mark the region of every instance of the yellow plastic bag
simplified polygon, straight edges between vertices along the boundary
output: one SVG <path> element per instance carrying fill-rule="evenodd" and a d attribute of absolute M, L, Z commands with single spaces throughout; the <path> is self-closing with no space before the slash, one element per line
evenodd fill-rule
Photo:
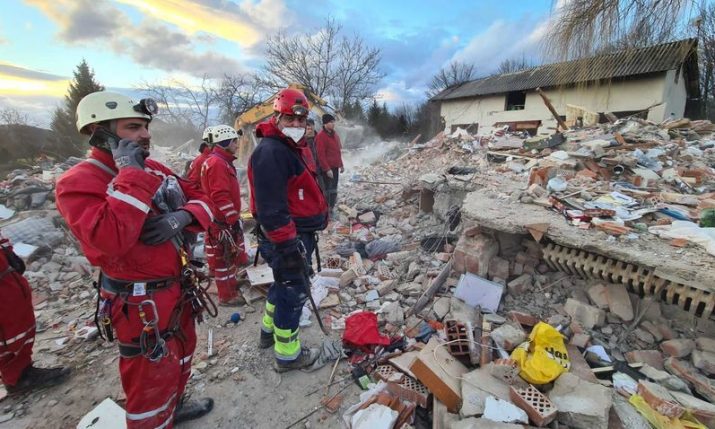
<path fill-rule="evenodd" d="M 687 411 L 681 418 L 670 418 L 663 415 L 654 410 L 645 400 L 642 396 L 635 394 L 629 398 L 629 401 L 636 409 L 651 425 L 657 429 L 706 429 L 708 428 L 702 424 Z"/>
<path fill-rule="evenodd" d="M 545 384 L 551 382 L 570 368 L 570 361 L 563 337 L 553 326 L 543 322 L 539 322 L 533 328 L 529 337 L 529 341 L 521 344 L 512 352 L 511 356 L 520 366 L 520 376 L 530 383 L 535 384 Z"/>

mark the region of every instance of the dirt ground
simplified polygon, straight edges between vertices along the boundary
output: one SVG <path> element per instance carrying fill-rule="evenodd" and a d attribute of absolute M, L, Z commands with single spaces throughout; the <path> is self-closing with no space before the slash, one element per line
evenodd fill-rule
<path fill-rule="evenodd" d="M 248 314 L 246 306 L 237 309 L 244 318 L 239 324 L 226 323 L 235 310 L 221 307 L 217 318 L 202 324 L 198 327 L 199 340 L 187 393 L 196 398 L 209 396 L 215 399 L 215 409 L 204 418 L 177 426 L 183 428 L 285 428 L 319 406 L 332 370 L 330 365 L 312 373 L 296 371 L 279 374 L 272 369 L 273 358 L 272 349 L 260 350 L 257 345 L 263 301 L 255 302 L 255 311 Z M 119 382 L 116 344 L 103 344 L 98 340 L 86 347 L 90 352 L 85 356 L 74 356 L 73 360 L 87 362 L 73 368 L 74 372 L 70 379 L 63 385 L 0 402 L 0 419 L 10 413 L 16 414 L 11 420 L 0 423 L 0 429 L 75 428 L 81 417 L 109 396 L 122 405 L 123 394 Z M 360 389 L 351 379 L 331 386 L 329 397 L 346 387 L 341 394 L 345 398 L 340 411 L 333 415 L 322 409 L 293 427 L 340 427 L 340 414 L 357 401 Z M 306 345 L 319 345 L 324 337 L 317 325 L 302 329 L 301 338 Z M 53 354 L 42 352 L 35 354 L 39 366 L 61 363 Z M 213 330 L 215 355 L 205 360 L 207 349 L 207 338 L 209 327 Z M 347 364 L 341 361 L 336 371 L 335 380 L 345 377 Z M 37 340 L 38 345 L 51 340 L 51 336 L 40 333 Z M 206 368 L 198 369 L 205 364 Z"/>

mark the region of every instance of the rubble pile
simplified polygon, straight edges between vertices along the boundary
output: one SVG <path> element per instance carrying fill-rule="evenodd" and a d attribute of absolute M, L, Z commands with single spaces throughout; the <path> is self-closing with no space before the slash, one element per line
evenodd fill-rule
<path fill-rule="evenodd" d="M 354 379 L 367 391 L 342 416 L 348 427 L 406 427 L 405 425 L 462 428 L 544 426 L 565 428 L 632 427 L 715 427 L 715 397 L 712 308 L 689 310 L 613 277 L 596 278 L 561 267 L 544 255 L 554 225 L 524 222 L 529 226 L 521 234 L 481 224 L 467 208 L 466 200 L 487 188 L 497 217 L 519 219 L 538 209 L 557 212 L 568 228 L 586 229 L 590 240 L 619 243 L 644 242 L 673 248 L 712 268 L 715 237 L 710 219 L 715 205 L 715 141 L 708 139 L 715 126 L 706 121 L 673 121 L 659 125 L 633 118 L 539 138 L 502 132 L 486 137 L 472 136 L 461 129 L 449 136 L 441 134 L 424 145 L 414 145 L 396 159 L 382 160 L 352 172 L 342 190 L 338 214 L 321 240 L 324 268 L 313 283 L 313 294 L 323 307 L 325 322 L 342 335 Z M 356 341 L 354 325 L 367 326 L 365 314 L 375 314 L 376 326 L 361 330 L 363 341 Z M 521 209 L 499 213 L 499 205 L 513 204 Z M 364 381 L 365 373 L 375 384 Z"/>

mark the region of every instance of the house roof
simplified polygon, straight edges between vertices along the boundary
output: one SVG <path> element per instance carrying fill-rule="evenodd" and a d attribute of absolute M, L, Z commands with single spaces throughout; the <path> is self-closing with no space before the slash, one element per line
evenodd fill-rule
<path fill-rule="evenodd" d="M 690 95 L 698 92 L 697 39 L 686 39 L 643 48 L 621 51 L 573 61 L 544 65 L 521 71 L 482 78 L 467 82 L 455 87 L 448 88 L 431 98 L 432 102 L 507 92 L 550 87 L 648 74 L 677 69 L 684 65 L 686 77 L 686 86 Z"/>

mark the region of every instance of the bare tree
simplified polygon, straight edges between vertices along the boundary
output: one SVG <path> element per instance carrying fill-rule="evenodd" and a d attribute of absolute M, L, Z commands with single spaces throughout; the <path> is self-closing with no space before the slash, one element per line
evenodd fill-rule
<path fill-rule="evenodd" d="M 715 64 L 715 4 L 710 4 L 702 7 L 698 23 L 700 72 L 701 84 L 702 102 L 701 106 L 704 117 L 712 120 L 715 119 L 715 107 L 712 100 L 715 95 L 715 76 L 714 72 Z"/>
<path fill-rule="evenodd" d="M 267 44 L 264 84 L 275 89 L 283 87 L 290 83 L 299 83 L 321 98 L 328 96 L 332 97 L 334 104 L 342 108 L 348 103 L 368 99 L 373 95 L 374 87 L 384 75 L 379 70 L 380 50 L 366 45 L 363 39 L 356 35 L 351 38 L 340 35 L 342 28 L 334 19 L 329 18 L 321 29 L 314 35 L 301 34 L 293 36 L 280 32 L 275 36 L 268 39 Z"/>
<path fill-rule="evenodd" d="M 520 58 L 516 58 L 506 59 L 501 62 L 497 70 L 496 74 L 502 74 L 511 73 L 528 69 L 535 66 L 523 56 Z"/>
<path fill-rule="evenodd" d="M 620 44 L 623 47 L 666 40 L 683 31 L 681 18 L 695 6 L 696 0 L 570 0 L 562 3 L 556 11 L 546 39 L 547 52 L 553 59 L 567 60 L 585 57 Z"/>
<path fill-rule="evenodd" d="M 216 102 L 219 109 L 219 121 L 226 124 L 233 125 L 235 118 L 269 96 L 269 89 L 264 86 L 261 81 L 254 76 L 238 75 L 230 75 L 226 74 L 221 81 L 216 92 Z"/>
<path fill-rule="evenodd" d="M 433 76 L 427 91 L 427 96 L 430 98 L 436 95 L 445 89 L 457 85 L 473 80 L 475 75 L 475 69 L 473 64 L 469 64 L 456 61 L 453 61 L 449 66 L 440 70 L 437 74 Z"/>
<path fill-rule="evenodd" d="M 153 84 L 145 82 L 139 85 L 139 89 L 156 100 L 160 107 L 157 117 L 170 124 L 190 126 L 200 133 L 209 123 L 212 112 L 217 106 L 217 88 L 215 82 L 204 75 L 200 83 L 192 86 L 180 80 L 174 79 L 165 84 Z"/>
<path fill-rule="evenodd" d="M 0 125 L 30 125 L 29 115 L 11 107 L 7 107 L 0 109 Z"/>

